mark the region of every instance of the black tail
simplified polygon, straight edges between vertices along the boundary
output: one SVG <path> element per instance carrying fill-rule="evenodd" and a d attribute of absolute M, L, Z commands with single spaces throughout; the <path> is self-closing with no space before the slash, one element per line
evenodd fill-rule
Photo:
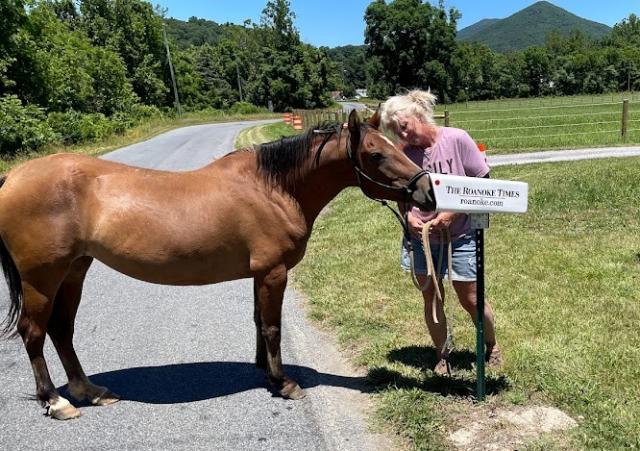
<path fill-rule="evenodd" d="M 11 301 L 9 311 L 6 318 L 0 325 L 0 336 L 14 336 L 16 332 L 14 329 L 16 325 L 21 306 L 23 296 L 21 282 L 21 278 L 14 261 L 0 237 L 0 258 L 2 267 L 9 290 L 10 300 Z M 0 189 L 5 182 L 6 175 L 0 176 Z"/>

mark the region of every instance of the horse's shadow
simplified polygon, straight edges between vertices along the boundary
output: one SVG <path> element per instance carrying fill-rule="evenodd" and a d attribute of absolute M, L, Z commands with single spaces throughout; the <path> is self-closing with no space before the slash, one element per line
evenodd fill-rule
<path fill-rule="evenodd" d="M 265 373 L 252 363 L 244 362 L 221 362 L 203 362 L 156 366 L 130 368 L 90 375 L 91 382 L 98 385 L 105 386 L 126 400 L 152 404 L 165 404 L 186 403 L 226 396 L 254 389 L 269 389 L 276 395 L 266 381 Z M 321 385 L 343 387 L 364 392 L 371 392 L 372 388 L 364 377 L 351 377 L 322 373 L 306 366 L 284 365 L 285 371 L 292 378 L 298 381 L 303 389 Z M 67 385 L 58 388 L 63 396 L 69 395 Z"/>
<path fill-rule="evenodd" d="M 278 396 L 266 382 L 265 373 L 252 363 L 244 362 L 202 362 L 130 368 L 95 374 L 89 377 L 94 384 L 105 386 L 126 400 L 152 404 L 171 404 L 192 402 L 221 397 L 256 389 L 268 389 Z M 436 362 L 435 348 L 426 346 L 409 346 L 390 351 L 387 357 L 390 362 L 396 362 L 416 368 L 428 376 L 420 378 L 407 376 L 385 367 L 370 368 L 366 377 L 343 376 L 319 372 L 306 366 L 285 365 L 285 370 L 289 376 L 298 381 L 302 389 L 320 386 L 343 387 L 365 393 L 380 391 L 389 388 L 414 388 L 447 396 L 472 396 L 475 392 L 475 375 L 469 374 L 475 362 L 475 354 L 467 350 L 453 351 L 451 360 L 454 371 L 451 377 L 437 376 L 430 372 Z M 507 377 L 489 374 L 486 379 L 486 394 L 497 394 L 509 388 L 510 384 Z M 58 388 L 63 396 L 69 397 L 68 386 Z"/>
<path fill-rule="evenodd" d="M 440 376 L 433 374 L 431 370 L 437 362 L 435 348 L 428 346 L 409 346 L 393 350 L 388 353 L 387 357 L 390 362 L 396 362 L 413 367 L 427 374 L 426 377 L 418 378 L 403 375 L 397 371 L 382 367 L 373 368 L 369 370 L 368 379 L 370 384 L 380 389 L 391 386 L 397 388 L 417 389 L 447 396 L 469 397 L 475 395 L 476 385 L 476 379 L 475 374 L 470 374 L 476 359 L 475 353 L 465 350 L 453 350 L 450 359 L 453 371 L 451 376 Z M 506 376 L 489 374 L 486 378 L 486 391 L 488 395 L 497 394 L 511 387 L 510 383 Z"/>

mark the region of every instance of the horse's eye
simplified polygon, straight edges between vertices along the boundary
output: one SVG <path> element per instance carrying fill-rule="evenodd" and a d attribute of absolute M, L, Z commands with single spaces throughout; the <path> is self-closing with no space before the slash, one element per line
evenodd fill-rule
<path fill-rule="evenodd" d="M 371 154 L 371 157 L 374 162 L 379 162 L 383 160 L 384 158 L 384 157 L 381 153 L 377 152 L 375 152 Z"/>

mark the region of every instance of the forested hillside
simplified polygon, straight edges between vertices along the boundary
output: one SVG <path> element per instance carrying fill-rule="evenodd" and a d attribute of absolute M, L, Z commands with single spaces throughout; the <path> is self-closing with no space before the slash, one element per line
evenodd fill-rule
<path fill-rule="evenodd" d="M 365 33 L 366 55 L 364 67 L 359 70 L 366 72 L 369 96 L 382 98 L 406 88 L 431 88 L 442 102 L 553 95 L 594 94 L 640 88 L 640 22 L 635 14 L 615 25 L 610 33 L 601 39 L 593 39 L 578 30 L 566 36 L 552 26 L 545 36 L 543 45 L 529 47 L 520 51 L 499 53 L 480 43 L 456 42 L 456 30 L 460 12 L 453 8 L 448 11 L 419 0 L 396 0 L 391 2 L 375 1 L 370 3 L 365 13 L 366 28 Z M 534 14 L 528 19 L 535 27 L 544 25 L 544 17 L 536 19 Z M 486 21 L 475 27 L 485 31 L 494 26 L 496 22 Z"/>
<path fill-rule="evenodd" d="M 350 97 L 355 95 L 355 89 L 367 87 L 367 81 L 365 65 L 366 61 L 366 46 L 362 45 L 358 46 L 350 45 L 346 46 L 336 47 L 328 50 L 328 55 L 336 64 L 336 68 L 338 71 L 338 77 L 336 77 L 341 85 L 344 95 Z"/>
<path fill-rule="evenodd" d="M 0 0 L 0 128 L 0 155 L 11 155 L 15 152 L 39 148 L 51 142 L 80 142 L 120 132 L 146 118 L 175 112 L 167 46 L 171 52 L 179 97 L 183 110 L 230 109 L 237 111 L 254 111 L 256 106 L 281 111 L 287 108 L 316 108 L 326 106 L 330 100 L 329 93 L 336 85 L 336 71 L 326 52 L 301 42 L 294 24 L 295 16 L 286 0 L 267 1 L 259 24 L 225 25 L 193 18 L 188 23 L 168 19 L 169 39 L 164 41 L 164 17 L 151 3 L 141 0 Z"/>
<path fill-rule="evenodd" d="M 215 22 L 208 20 L 195 17 L 190 17 L 187 22 L 171 18 L 165 19 L 168 34 L 180 49 L 187 48 L 192 45 L 199 46 L 207 44 L 214 45 L 218 44 L 224 33 L 224 28 Z"/>
<path fill-rule="evenodd" d="M 363 12 L 366 26 L 363 46 L 346 46 L 333 49 L 320 48 L 301 42 L 289 0 L 267 0 L 259 23 L 223 24 L 193 17 L 186 22 L 166 17 L 145 0 L 0 0 L 0 156 L 37 148 L 52 142 L 76 143 L 118 133 L 151 117 L 176 114 L 167 46 L 171 54 L 178 95 L 183 111 L 254 111 L 259 108 L 281 111 L 292 108 L 322 108 L 331 103 L 330 92 L 338 89 L 351 96 L 357 88 L 367 88 L 370 96 L 379 99 L 409 88 L 432 89 L 442 102 L 551 95 L 593 94 L 640 88 L 640 20 L 633 14 L 614 26 L 610 34 L 598 40 L 576 31 L 566 36 L 555 30 L 545 35 L 545 44 L 507 53 L 495 52 L 483 44 L 456 41 L 456 31 L 461 12 L 421 0 L 373 0 Z M 475 27 L 486 32 L 497 22 L 483 21 Z"/>
<path fill-rule="evenodd" d="M 460 30 L 457 37 L 459 41 L 482 43 L 495 51 L 523 50 L 528 47 L 544 45 L 546 36 L 550 33 L 558 33 L 566 37 L 573 31 L 579 31 L 589 38 L 596 40 L 604 38 L 611 32 L 611 28 L 606 25 L 584 19 L 546 1 L 540 1 L 504 19 L 486 19 Z"/>

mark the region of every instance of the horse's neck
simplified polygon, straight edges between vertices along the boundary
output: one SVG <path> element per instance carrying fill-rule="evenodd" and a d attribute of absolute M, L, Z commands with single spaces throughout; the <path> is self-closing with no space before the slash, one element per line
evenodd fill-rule
<path fill-rule="evenodd" d="M 318 164 L 312 163 L 309 171 L 299 183 L 297 183 L 294 196 L 297 200 L 306 217 L 308 222 L 312 223 L 325 206 L 344 189 L 349 186 L 357 186 L 357 181 L 353 167 L 347 157 L 343 138 L 339 147 L 335 141 L 328 143 L 322 154 Z M 312 159 L 315 161 L 315 154 Z"/>

